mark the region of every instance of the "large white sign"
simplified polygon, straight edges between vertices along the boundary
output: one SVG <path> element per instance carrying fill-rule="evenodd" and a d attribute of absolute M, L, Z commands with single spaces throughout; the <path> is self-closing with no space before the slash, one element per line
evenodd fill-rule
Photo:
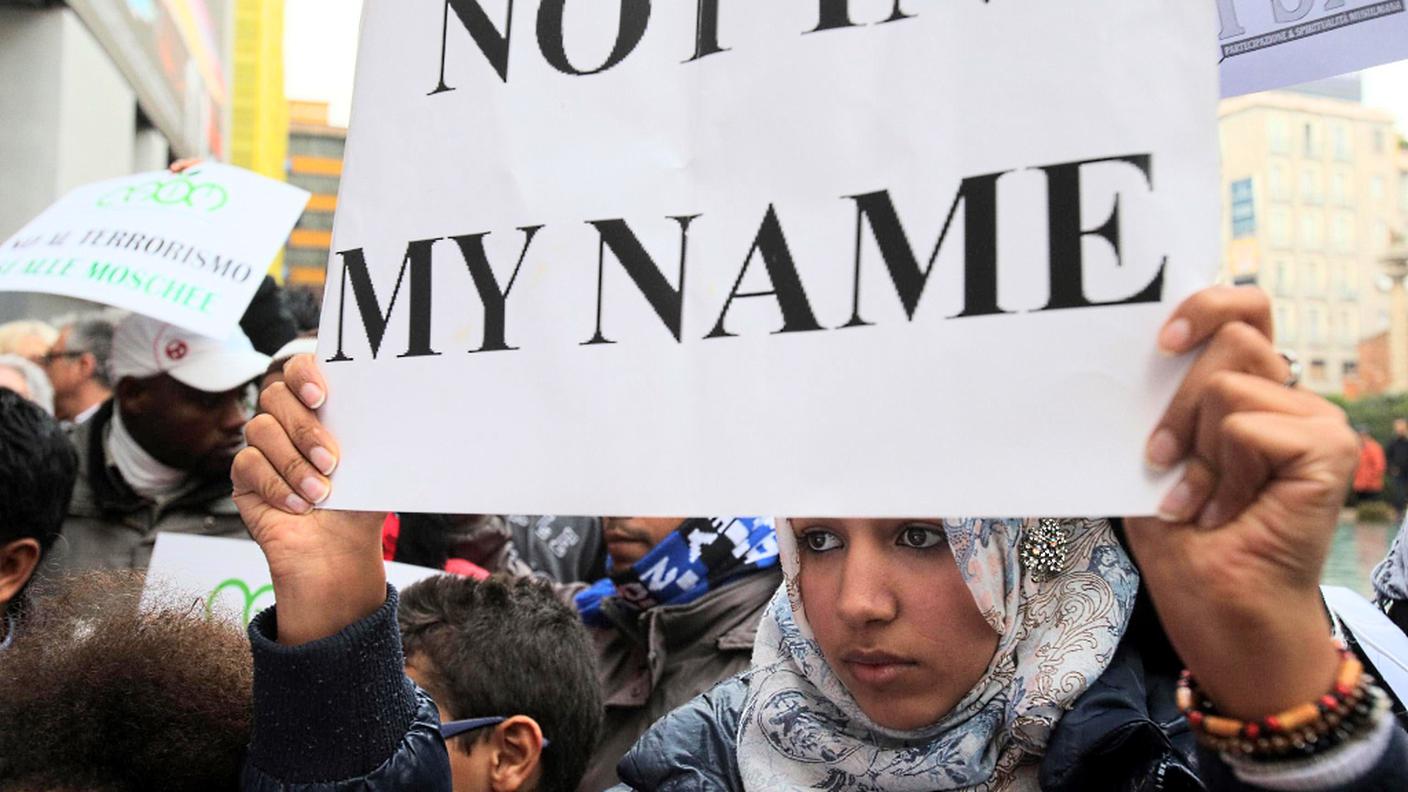
<path fill-rule="evenodd" d="M 206 163 L 177 175 L 162 170 L 91 184 L 73 190 L 0 245 L 0 291 L 44 292 L 81 298 L 134 311 L 216 338 L 225 338 L 236 325 L 307 202 L 308 192 L 236 167 Z"/>
<path fill-rule="evenodd" d="M 160 533 L 157 539 L 147 573 L 143 601 L 144 608 L 159 604 L 186 608 L 192 596 L 199 600 L 195 604 L 207 614 L 238 620 L 245 625 L 262 610 L 274 604 L 273 589 L 267 563 L 257 544 L 247 540 L 174 533 Z M 387 580 L 401 590 L 420 580 L 441 573 L 437 570 L 394 562 L 386 562 Z"/>
<path fill-rule="evenodd" d="M 950 515 L 1150 513 L 1170 481 L 1146 473 L 1141 449 L 1185 368 L 1155 353 L 1156 331 L 1178 301 L 1210 282 L 1217 268 L 1216 65 L 1206 57 L 1217 15 L 1209 3 L 863 0 L 615 2 L 606 5 L 549 0 L 366 2 L 356 88 L 319 348 L 331 395 L 322 415 L 344 448 L 330 507 L 476 513 Z"/>
<path fill-rule="evenodd" d="M 1217 5 L 1220 23 L 1218 41 L 1223 96 L 1231 96 L 1289 86 L 1408 58 L 1408 3 L 1403 0 L 1207 0 Z"/>

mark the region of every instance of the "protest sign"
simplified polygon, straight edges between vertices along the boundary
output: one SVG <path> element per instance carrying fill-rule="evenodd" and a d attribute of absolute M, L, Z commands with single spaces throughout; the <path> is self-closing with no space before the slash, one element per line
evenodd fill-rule
<path fill-rule="evenodd" d="M 179 174 L 159 170 L 83 186 L 68 193 L 0 246 L 0 291 L 44 292 L 80 298 L 137 312 L 215 338 L 224 339 L 235 327 L 308 200 L 310 193 L 239 168 L 205 163 Z"/>
<path fill-rule="evenodd" d="M 183 607 L 192 594 L 200 597 L 200 605 L 207 614 L 237 619 L 246 625 L 258 612 L 274 604 L 273 589 L 266 561 L 257 544 L 246 540 L 162 532 L 157 539 L 146 577 L 142 606 L 149 608 L 158 603 Z M 441 573 L 437 570 L 394 562 L 386 562 L 387 580 L 401 590 L 420 580 Z"/>
<path fill-rule="evenodd" d="M 1403 0 L 1211 0 L 1216 3 L 1220 23 L 1218 42 L 1223 97 L 1228 97 L 1303 83 L 1408 58 L 1408 4 Z"/>
<path fill-rule="evenodd" d="M 1210 282 L 1217 268 L 1216 65 L 1206 57 L 1217 17 L 1210 4 L 791 0 L 763 3 L 621 1 L 602 9 L 556 0 L 417 2 L 371 0 L 365 4 L 355 96 L 318 352 L 331 392 L 322 416 L 343 447 L 329 507 L 475 513 L 949 515 L 1150 513 L 1171 481 L 1146 472 L 1141 449 L 1187 364 L 1155 353 L 1156 331 L 1178 301 Z"/>

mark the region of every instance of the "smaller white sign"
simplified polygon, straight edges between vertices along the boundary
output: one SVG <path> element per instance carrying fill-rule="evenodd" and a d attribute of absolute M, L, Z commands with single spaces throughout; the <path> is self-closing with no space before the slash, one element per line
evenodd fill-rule
<path fill-rule="evenodd" d="M 142 605 L 147 609 L 157 604 L 184 606 L 189 605 L 185 600 L 193 595 L 199 596 L 198 606 L 207 614 L 238 620 L 246 626 L 255 615 L 274 604 L 273 588 L 265 557 L 256 542 L 246 540 L 162 532 L 157 539 L 147 576 Z M 385 562 L 388 582 L 402 590 L 420 580 L 442 573 L 438 570 L 394 562 Z"/>
<path fill-rule="evenodd" d="M 307 203 L 310 193 L 237 167 L 205 163 L 179 174 L 159 170 L 87 185 L 70 192 L 0 245 L 0 291 L 42 292 L 80 298 L 137 312 L 221 340 L 234 328 Z"/>
<path fill-rule="evenodd" d="M 1295 85 L 1408 58 L 1408 0 L 1215 0 L 1220 18 L 1219 47 L 1222 93 L 1226 97 Z"/>

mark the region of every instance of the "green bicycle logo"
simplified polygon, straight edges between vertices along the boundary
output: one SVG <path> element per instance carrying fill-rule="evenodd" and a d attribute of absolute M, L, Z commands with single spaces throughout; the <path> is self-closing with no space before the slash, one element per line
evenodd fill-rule
<path fill-rule="evenodd" d="M 243 625 L 247 628 L 252 618 L 251 613 L 257 600 L 266 594 L 272 593 L 273 589 L 272 584 L 267 584 L 252 591 L 246 581 L 236 578 L 230 578 L 217 585 L 206 599 L 205 608 L 206 617 L 211 619 L 214 615 L 214 606 L 223 591 L 227 589 L 232 589 L 242 593 L 244 600 L 243 604 L 242 621 Z"/>
<path fill-rule="evenodd" d="M 97 205 L 102 208 L 137 207 L 148 205 L 167 208 L 185 208 L 208 213 L 217 212 L 229 203 L 228 191 L 220 184 L 195 182 L 191 177 L 198 174 L 183 173 L 173 175 L 168 179 L 159 179 L 134 185 L 119 187 L 100 198 Z"/>

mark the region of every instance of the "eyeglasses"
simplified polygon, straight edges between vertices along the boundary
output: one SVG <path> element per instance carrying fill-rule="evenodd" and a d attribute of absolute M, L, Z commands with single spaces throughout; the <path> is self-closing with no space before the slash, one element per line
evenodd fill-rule
<path fill-rule="evenodd" d="M 447 740 L 478 729 L 499 724 L 507 719 L 502 716 L 491 716 L 451 721 L 442 723 L 439 728 L 443 739 Z M 544 737 L 541 748 L 549 747 L 550 741 Z"/>
<path fill-rule="evenodd" d="M 86 353 L 79 351 L 61 351 L 55 352 L 51 351 L 38 358 L 35 362 L 45 366 L 51 365 L 59 359 L 70 358 L 80 358 Z"/>

